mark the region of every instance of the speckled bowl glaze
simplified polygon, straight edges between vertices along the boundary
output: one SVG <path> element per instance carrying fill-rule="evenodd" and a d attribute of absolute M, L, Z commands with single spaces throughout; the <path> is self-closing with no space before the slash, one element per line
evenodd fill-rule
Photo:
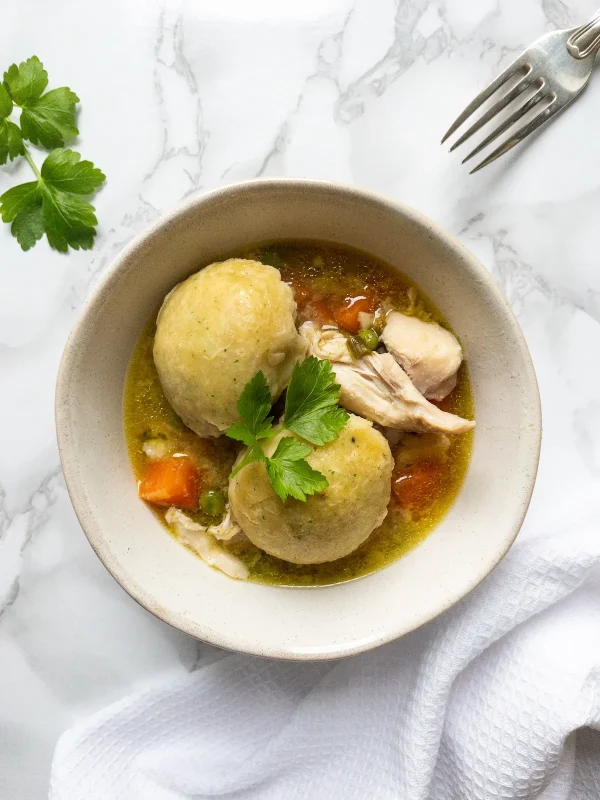
<path fill-rule="evenodd" d="M 522 333 L 504 297 L 480 262 L 445 230 L 415 210 L 366 191 L 325 182 L 278 179 L 239 183 L 195 198 L 161 220 L 124 250 L 90 299 L 68 341 L 57 378 L 56 414 L 59 448 L 69 493 L 84 531 L 105 566 L 130 595 L 152 613 L 182 631 L 214 645 L 263 656 L 301 660 L 333 659 L 371 649 L 415 629 L 454 604 L 487 576 L 513 543 L 526 513 L 535 480 L 541 437 L 541 416 L 535 374 Z M 173 285 L 204 265 L 248 244 L 279 238 L 312 238 L 347 244 L 373 254 L 409 274 L 439 306 L 461 338 L 470 369 L 478 424 L 469 472 L 456 504 L 431 535 L 403 559 L 363 579 L 328 587 L 289 589 L 237 582 L 209 568 L 170 537 L 138 497 L 124 438 L 122 413 L 124 378 L 135 343 L 150 315 Z"/>

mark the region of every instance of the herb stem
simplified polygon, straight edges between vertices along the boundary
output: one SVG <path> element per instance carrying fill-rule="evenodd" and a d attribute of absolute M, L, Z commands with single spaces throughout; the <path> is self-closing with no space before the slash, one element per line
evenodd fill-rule
<path fill-rule="evenodd" d="M 272 438 L 281 432 L 286 429 L 285 424 L 285 419 L 284 421 L 275 426 L 274 426 L 272 434 L 270 438 Z"/>
<path fill-rule="evenodd" d="M 27 161 L 38 179 L 40 181 L 42 177 L 41 174 L 32 158 L 30 153 L 26 145 L 23 145 L 24 149 L 24 155 Z"/>

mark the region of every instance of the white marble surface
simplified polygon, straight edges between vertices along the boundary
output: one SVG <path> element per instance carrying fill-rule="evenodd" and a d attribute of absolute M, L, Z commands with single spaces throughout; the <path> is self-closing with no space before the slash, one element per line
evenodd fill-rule
<path fill-rule="evenodd" d="M 288 175 L 338 179 L 368 187 L 414 205 L 460 236 L 496 276 L 519 317 L 534 358 L 542 391 L 545 431 L 539 480 L 523 536 L 541 524 L 554 496 L 570 486 L 600 483 L 600 276 L 597 241 L 600 200 L 599 74 L 579 102 L 531 144 L 473 177 L 439 145 L 440 136 L 461 107 L 524 46 L 545 31 L 578 23 L 596 9 L 594 0 L 430 0 L 162 0 L 104 0 L 100 3 L 70 0 L 4 0 L 0 30 L 1 68 L 35 53 L 44 61 L 54 86 L 69 84 L 82 98 L 78 150 L 102 167 L 109 179 L 96 204 L 101 225 L 94 251 L 60 256 L 42 243 L 25 255 L 0 224 L 0 352 L 2 443 L 0 458 L 0 800 L 37 800 L 46 796 L 50 760 L 57 737 L 71 723 L 169 669 L 190 670 L 208 650 L 157 621 L 131 601 L 106 572 L 87 543 L 70 505 L 59 466 L 53 416 L 54 376 L 66 336 L 90 290 L 125 242 L 189 194 L 257 175 Z M 0 192 L 13 183 L 19 168 L 0 168 Z"/>

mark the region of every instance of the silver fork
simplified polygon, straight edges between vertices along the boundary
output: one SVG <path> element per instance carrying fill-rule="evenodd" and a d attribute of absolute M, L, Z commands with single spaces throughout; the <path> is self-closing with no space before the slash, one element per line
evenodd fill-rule
<path fill-rule="evenodd" d="M 508 83 L 516 82 L 455 141 L 450 151 L 461 145 L 513 102 L 517 107 L 463 159 L 464 163 L 480 152 L 528 114 L 529 120 L 518 128 L 470 172 L 475 173 L 507 152 L 563 109 L 582 92 L 589 80 L 600 44 L 600 9 L 588 23 L 577 28 L 555 31 L 540 37 L 466 107 L 450 127 L 442 139 L 442 144 L 489 98 Z"/>

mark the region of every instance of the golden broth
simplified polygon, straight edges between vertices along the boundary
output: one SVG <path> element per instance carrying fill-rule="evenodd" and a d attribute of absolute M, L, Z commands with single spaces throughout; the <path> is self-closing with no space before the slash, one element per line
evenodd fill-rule
<path fill-rule="evenodd" d="M 284 241 L 254 247 L 234 255 L 259 260 L 279 268 L 283 280 L 292 284 L 299 299 L 299 322 L 313 318 L 346 296 L 374 295 L 388 307 L 450 328 L 436 306 L 407 278 L 379 260 L 351 248 L 319 242 L 290 242 Z M 245 563 L 250 572 L 250 580 L 277 585 L 311 586 L 347 581 L 370 573 L 394 561 L 417 545 L 443 517 L 456 498 L 467 470 L 473 438 L 472 432 L 453 437 L 445 459 L 446 468 L 431 493 L 431 499 L 417 516 L 409 514 L 392 499 L 386 520 L 361 547 L 345 558 L 325 564 L 301 566 L 282 561 L 263 552 L 243 537 L 223 545 Z M 148 438 L 165 437 L 180 451 L 190 456 L 199 470 L 202 488 L 220 488 L 226 492 L 229 474 L 239 446 L 224 436 L 217 439 L 202 439 L 185 427 L 164 397 L 152 356 L 156 314 L 154 314 L 135 347 L 125 384 L 124 401 L 124 421 L 127 444 L 136 480 L 142 478 L 148 460 L 142 446 Z M 444 410 L 473 419 L 473 404 L 467 368 L 464 363 L 459 370 L 457 387 L 443 403 Z M 164 524 L 165 509 L 152 506 L 152 510 Z M 199 512 L 190 516 L 207 524 L 213 521 Z M 285 502 L 299 502 L 290 498 Z"/>

